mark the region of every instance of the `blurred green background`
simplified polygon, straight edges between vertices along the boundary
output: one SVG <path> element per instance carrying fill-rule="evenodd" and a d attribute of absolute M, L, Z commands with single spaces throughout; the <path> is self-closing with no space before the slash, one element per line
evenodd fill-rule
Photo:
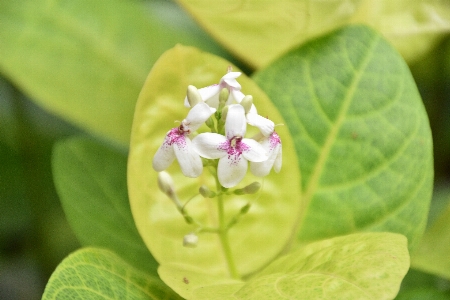
<path fill-rule="evenodd" d="M 65 218 L 52 180 L 51 161 L 52 146 L 59 140 L 75 135 L 93 135 L 80 128 L 68 112 L 70 122 L 43 108 L 33 92 L 10 67 L 8 57 L 4 56 L 0 62 L 0 299 L 40 299 L 47 280 L 59 262 L 71 252 L 79 247 L 77 240 Z M 430 224 L 450 201 L 450 37 L 446 34 L 431 51 L 415 60 L 410 67 L 424 101 L 430 120 L 434 142 L 435 168 L 435 193 L 430 214 Z M 164 50 L 174 46 L 177 42 L 190 44 L 223 56 L 240 66 L 250 74 L 251 70 L 232 58 L 230 54 L 215 42 L 176 4 L 170 1 L 141 1 L 124 0 L 113 2 L 122 6 L 138 6 L 150 12 L 143 17 L 150 20 L 158 18 L 161 31 L 154 31 L 153 39 L 140 46 L 152 47 L 152 52 L 124 52 L 134 56 L 134 62 L 145 62 L 140 67 L 141 71 L 133 83 L 137 87 L 127 96 L 137 100 L 138 91 L 151 67 L 152 63 Z M 399 299 L 426 299 L 431 295 L 436 299 L 450 299 L 450 283 L 446 279 L 418 271 L 412 270 L 406 277 Z M 9 5 L 0 4 L 0 28 L 13 24 L 18 31 L 30 29 L 19 22 L 10 22 L 7 10 L 2 10 Z M 27 49 L 16 49 L 19 53 L 15 58 L 27 62 L 28 54 L 46 49 L 29 44 Z M 5 40 L 0 39 L 0 56 L 7 54 Z M 130 36 L 146 38 L 148 33 L 134 31 Z M 65 62 L 64 57 L 55 57 L 55 61 L 60 64 Z M 52 5 L 52 1 L 36 1 L 41 5 Z M 52 47 L 61 47 L 62 52 L 67 45 L 48 44 Z M 18 5 L 31 5 L 29 1 L 17 1 Z M 94 130 L 96 138 L 104 139 Z M 117 140 L 127 140 L 125 134 Z M 39 59 L 39 55 L 34 54 L 33 59 Z M 35 61 L 37 68 L 41 61 Z M 16 12 L 15 7 L 8 12 Z M 172 31 L 178 34 L 169 36 Z M 77 44 L 81 48 L 87 45 Z M 110 123 L 117 122 L 113 118 Z"/>

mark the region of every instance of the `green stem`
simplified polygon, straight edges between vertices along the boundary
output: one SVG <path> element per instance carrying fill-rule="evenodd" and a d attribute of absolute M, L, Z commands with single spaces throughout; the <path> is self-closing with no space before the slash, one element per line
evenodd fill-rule
<path fill-rule="evenodd" d="M 219 228 L 219 235 L 222 247 L 228 267 L 230 274 L 232 278 L 239 279 L 240 277 L 236 268 L 236 267 L 229 242 L 228 233 L 228 227 L 225 218 L 224 203 L 222 195 L 218 195 L 218 206 Z"/>

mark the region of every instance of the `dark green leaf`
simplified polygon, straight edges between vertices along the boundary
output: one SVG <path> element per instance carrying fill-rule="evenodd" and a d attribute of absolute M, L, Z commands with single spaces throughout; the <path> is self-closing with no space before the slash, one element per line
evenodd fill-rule
<path fill-rule="evenodd" d="M 97 246 L 110 249 L 138 268 L 156 274 L 156 263 L 144 244 L 135 226 L 130 210 L 127 193 L 126 174 L 127 156 L 124 154 L 85 138 L 73 138 L 56 144 L 53 155 L 53 168 L 55 184 L 68 220 L 80 241 L 85 246 Z"/>

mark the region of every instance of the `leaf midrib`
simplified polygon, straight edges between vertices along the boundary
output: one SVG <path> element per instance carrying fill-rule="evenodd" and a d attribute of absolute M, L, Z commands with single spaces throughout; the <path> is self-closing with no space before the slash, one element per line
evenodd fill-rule
<path fill-rule="evenodd" d="M 301 202 L 293 228 L 290 239 L 287 241 L 284 253 L 287 253 L 291 247 L 302 225 L 311 201 L 318 187 L 319 180 L 333 145 L 336 140 L 339 131 L 345 119 L 346 115 L 354 97 L 358 85 L 372 57 L 374 52 L 373 50 L 381 37 L 375 36 L 372 42 L 368 47 L 366 56 L 360 64 L 359 68 L 354 68 L 355 74 L 346 94 L 340 110 L 338 113 L 334 126 L 331 126 L 331 129 L 319 153 L 319 157 L 312 171 L 309 182 L 301 196 Z"/>

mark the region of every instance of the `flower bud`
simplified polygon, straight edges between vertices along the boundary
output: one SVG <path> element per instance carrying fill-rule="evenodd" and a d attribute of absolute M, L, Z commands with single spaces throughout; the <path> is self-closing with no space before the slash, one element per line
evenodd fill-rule
<path fill-rule="evenodd" d="M 203 101 L 200 94 L 195 86 L 191 85 L 189 85 L 187 89 L 187 95 L 188 101 L 191 107 L 193 107 L 197 104 Z"/>
<path fill-rule="evenodd" d="M 187 247 L 194 248 L 197 246 L 198 242 L 198 236 L 194 233 L 189 233 L 183 237 L 183 246 Z"/>
<path fill-rule="evenodd" d="M 205 122 L 205 124 L 209 127 L 207 128 L 213 129 L 214 127 L 214 122 L 212 118 L 210 116 Z"/>
<path fill-rule="evenodd" d="M 241 208 L 240 213 L 242 214 L 246 214 L 249 210 L 251 206 L 250 203 L 247 203 L 246 205 Z"/>
<path fill-rule="evenodd" d="M 261 184 L 258 182 L 254 182 L 241 189 L 238 189 L 233 192 L 236 195 L 253 194 L 259 191 Z"/>
<path fill-rule="evenodd" d="M 230 91 L 226 88 L 224 88 L 220 91 L 219 98 L 219 104 L 218 111 L 221 111 L 224 107 L 228 99 Z"/>
<path fill-rule="evenodd" d="M 216 193 L 210 190 L 207 186 L 203 185 L 199 188 L 199 193 L 205 198 L 212 198 L 216 196 Z"/>
<path fill-rule="evenodd" d="M 161 191 L 169 197 L 175 204 L 178 208 L 181 208 L 182 206 L 176 194 L 173 180 L 169 173 L 165 171 L 162 171 L 158 173 L 158 185 Z"/>
<path fill-rule="evenodd" d="M 246 95 L 242 100 L 240 104 L 244 107 L 246 115 L 249 112 L 252 106 L 253 102 L 253 97 L 250 95 Z"/>
<path fill-rule="evenodd" d="M 161 191 L 165 194 L 171 198 L 172 198 L 175 193 L 175 189 L 173 180 L 169 173 L 165 171 L 163 171 L 158 173 L 158 185 Z"/>
<path fill-rule="evenodd" d="M 225 123 L 228 111 L 228 106 L 225 106 L 222 110 L 221 117 L 220 121 L 224 123 Z"/>

